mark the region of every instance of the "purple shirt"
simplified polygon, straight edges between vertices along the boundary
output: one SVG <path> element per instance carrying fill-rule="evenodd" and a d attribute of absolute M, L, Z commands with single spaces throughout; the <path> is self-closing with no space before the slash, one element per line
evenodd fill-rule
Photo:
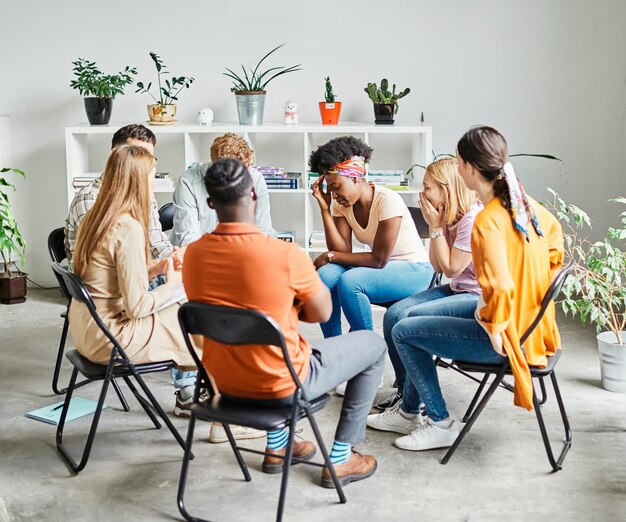
<path fill-rule="evenodd" d="M 455 225 L 444 227 L 444 232 L 447 243 L 451 248 L 453 247 L 465 252 L 471 253 L 471 236 L 474 223 L 476 216 L 483 208 L 481 202 L 476 202 Z M 480 295 L 481 289 L 477 281 L 472 261 L 468 266 L 459 274 L 450 280 L 450 287 L 453 292 L 469 292 Z"/>

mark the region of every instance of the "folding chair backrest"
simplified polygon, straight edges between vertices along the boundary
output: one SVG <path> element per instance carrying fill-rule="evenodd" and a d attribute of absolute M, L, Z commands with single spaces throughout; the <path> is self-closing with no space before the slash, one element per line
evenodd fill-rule
<path fill-rule="evenodd" d="M 227 345 L 268 345 L 280 347 L 286 364 L 297 387 L 301 389 L 301 384 L 291 362 L 284 338 L 277 323 L 271 318 L 257 311 L 224 306 L 219 306 L 196 302 L 187 302 L 180 307 L 178 317 L 189 349 L 199 369 L 203 369 L 202 364 L 190 344 L 189 335 L 199 335 Z"/>
<path fill-rule="evenodd" d="M 430 239 L 429 227 L 424 218 L 420 207 L 409 206 L 408 208 L 415 224 L 418 234 L 421 239 Z"/>
<path fill-rule="evenodd" d="M 65 235 L 64 228 L 56 228 L 48 235 L 48 249 L 51 260 L 55 263 L 59 264 L 67 258 L 65 248 Z M 71 297 L 63 279 L 55 272 L 54 272 L 60 287 L 61 292 L 69 301 Z"/>
<path fill-rule="evenodd" d="M 568 265 L 562 267 L 550 285 L 543 298 L 540 310 L 535 319 L 524 333 L 520 339 L 520 345 L 523 345 L 527 339 L 539 323 L 541 320 L 550 303 L 558 297 L 565 281 L 572 270 L 574 264 L 572 260 Z"/>
<path fill-rule="evenodd" d="M 169 202 L 161 207 L 158 211 L 159 216 L 159 220 L 163 231 L 168 231 L 173 228 L 174 212 L 174 206 L 172 202 Z"/>

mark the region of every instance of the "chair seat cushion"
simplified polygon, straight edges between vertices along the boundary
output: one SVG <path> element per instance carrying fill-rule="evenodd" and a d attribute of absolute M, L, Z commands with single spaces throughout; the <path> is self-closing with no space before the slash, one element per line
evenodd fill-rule
<path fill-rule="evenodd" d="M 495 373 L 501 368 L 501 364 L 494 364 L 478 363 L 454 360 L 452 363 L 462 370 L 465 371 L 472 372 Z M 561 350 L 557 350 L 553 356 L 548 357 L 548 363 L 546 367 L 542 368 L 530 366 L 530 372 L 533 377 L 540 377 L 548 375 L 552 372 L 561 355 Z M 509 366 L 506 372 L 507 375 L 513 374 Z"/>
<path fill-rule="evenodd" d="M 232 401 L 217 395 L 206 402 L 192 405 L 191 409 L 200 420 L 213 421 L 250 427 L 261 430 L 276 430 L 288 425 L 292 410 L 292 406 L 278 407 L 269 407 L 259 404 L 254 401 L 246 402 Z M 324 394 L 309 402 L 312 412 L 316 412 L 324 407 L 330 398 L 329 394 Z M 298 420 L 305 416 L 306 412 L 301 408 Z"/>
<path fill-rule="evenodd" d="M 106 373 L 107 365 L 103 365 L 92 362 L 80 354 L 77 349 L 66 352 L 66 356 L 70 361 L 79 371 L 84 376 L 92 380 L 104 379 Z M 142 374 L 163 371 L 174 366 L 173 361 L 163 361 L 159 362 L 134 365 L 138 374 Z M 113 377 L 121 377 L 131 375 L 132 372 L 125 366 L 115 366 L 113 372 Z"/>

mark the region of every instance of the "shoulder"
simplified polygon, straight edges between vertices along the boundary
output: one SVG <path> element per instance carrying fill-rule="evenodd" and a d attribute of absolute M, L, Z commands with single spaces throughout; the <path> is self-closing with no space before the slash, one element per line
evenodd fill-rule
<path fill-rule="evenodd" d="M 502 204 L 499 198 L 495 197 L 480 210 L 477 212 L 474 223 L 475 223 L 475 227 L 492 227 L 499 228 L 499 224 L 503 223 L 510 224 L 510 217 L 508 211 Z"/>
<path fill-rule="evenodd" d="M 140 223 L 128 214 L 121 215 L 110 230 L 117 236 L 123 236 L 127 238 L 135 240 L 140 238 L 143 240 L 144 236 L 142 227 Z"/>
<path fill-rule="evenodd" d="M 207 171 L 211 163 L 205 162 L 200 162 L 191 164 L 180 177 L 179 180 L 181 182 L 193 183 L 202 182 Z"/>
<path fill-rule="evenodd" d="M 458 227 L 461 228 L 468 226 L 472 227 L 477 216 L 483 209 L 481 202 L 477 202 L 472 205 L 468 210 L 461 218 L 458 223 Z"/>

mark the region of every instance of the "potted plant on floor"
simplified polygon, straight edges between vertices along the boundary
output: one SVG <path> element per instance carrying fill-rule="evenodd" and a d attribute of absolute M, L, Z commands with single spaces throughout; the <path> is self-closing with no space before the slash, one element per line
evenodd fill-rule
<path fill-rule="evenodd" d="M 15 265 L 13 259 L 15 255 L 19 258 L 21 266 L 23 267 L 25 247 L 25 241 L 19 230 L 11 209 L 7 189 L 15 189 L 14 185 L 8 182 L 3 175 L 10 172 L 25 177 L 24 171 L 13 168 L 0 168 L 0 254 L 2 258 L 2 270 L 0 274 L 0 304 L 16 304 L 25 302 L 27 274 L 19 270 L 11 270 L 11 264 Z"/>
<path fill-rule="evenodd" d="M 111 117 L 113 100 L 115 96 L 124 94 L 124 87 L 133 82 L 132 76 L 137 74 L 136 68 L 127 66 L 117 74 L 109 75 L 102 73 L 94 62 L 79 57 L 77 61 L 71 62 L 74 66 L 73 71 L 76 77 L 70 84 L 73 89 L 77 89 L 84 98 L 84 104 L 88 120 L 91 125 L 105 125 L 109 123 Z"/>
<path fill-rule="evenodd" d="M 146 85 L 142 82 L 137 82 L 137 88 L 136 93 L 148 93 L 156 103 L 147 105 L 150 124 L 157 125 L 166 125 L 173 124 L 176 120 L 176 106 L 173 102 L 178 101 L 178 95 L 183 88 L 189 88 L 191 84 L 195 81 L 195 78 L 182 76 L 167 78 L 165 76 L 170 74 L 159 55 L 151 51 L 149 54 L 155 66 L 157 72 L 158 94 L 158 98 L 154 96 L 150 90 L 152 86 L 152 81 Z"/>
<path fill-rule="evenodd" d="M 603 240 L 594 242 L 580 236 L 581 230 L 586 226 L 591 228 L 591 222 L 587 214 L 578 207 L 564 202 L 554 190 L 547 188 L 554 199 L 548 203 L 564 226 L 567 252 L 576 261 L 572 274 L 564 284 L 563 291 L 565 298 L 562 302 L 563 310 L 573 316 L 579 316 L 583 323 L 588 321 L 596 325 L 598 347 L 600 358 L 602 387 L 607 390 L 626 394 L 626 248 L 626 210 L 620 213 L 620 224 L 617 228 L 609 227 Z M 626 198 L 618 197 L 609 201 L 626 206 Z"/>
<path fill-rule="evenodd" d="M 229 68 L 223 74 L 232 79 L 234 84 L 231 90 L 235 94 L 239 119 L 239 123 L 245 125 L 261 125 L 263 121 L 264 105 L 267 85 L 274 79 L 279 76 L 292 72 L 301 70 L 300 64 L 287 67 L 283 66 L 269 68 L 264 71 L 259 70 L 262 63 L 272 54 L 286 44 L 283 43 L 270 51 L 257 63 L 254 69 L 248 67 L 248 71 L 242 64 L 242 75 L 239 75 Z"/>
<path fill-rule="evenodd" d="M 368 83 L 366 88 L 364 89 L 374 104 L 375 124 L 394 124 L 394 116 L 398 110 L 398 100 L 409 94 L 410 89 L 408 88 L 396 93 L 396 86 L 394 83 L 391 91 L 388 90 L 389 80 L 382 78 L 379 88 L 376 83 Z"/>
<path fill-rule="evenodd" d="M 322 123 L 326 125 L 328 124 L 333 125 L 337 124 L 340 116 L 342 102 L 335 101 L 336 97 L 333 91 L 333 88 L 329 76 L 325 77 L 325 102 L 319 102 L 319 106 L 322 122 Z"/>

